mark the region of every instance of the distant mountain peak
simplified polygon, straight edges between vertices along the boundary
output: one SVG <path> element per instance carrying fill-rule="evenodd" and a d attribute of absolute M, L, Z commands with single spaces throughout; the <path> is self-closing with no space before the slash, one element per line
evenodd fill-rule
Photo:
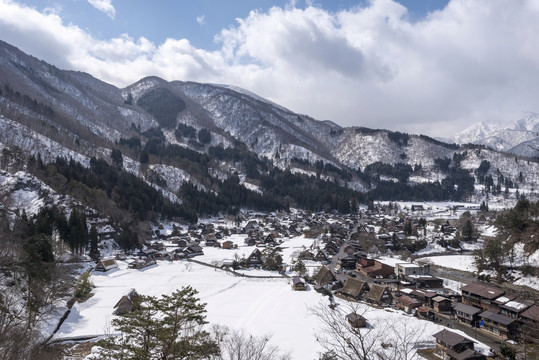
<path fill-rule="evenodd" d="M 532 112 L 525 112 L 522 117 L 514 121 L 507 123 L 496 121 L 486 120 L 473 125 L 456 135 L 453 139 L 457 144 L 462 144 L 469 143 L 486 145 L 500 151 L 512 152 L 516 154 L 528 156 L 529 154 L 514 150 L 527 148 L 518 145 L 537 139 L 539 131 L 539 114 Z"/>

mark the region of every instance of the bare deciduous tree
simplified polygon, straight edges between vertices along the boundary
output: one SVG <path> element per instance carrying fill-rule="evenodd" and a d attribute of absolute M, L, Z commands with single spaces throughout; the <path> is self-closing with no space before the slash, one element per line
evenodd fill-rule
<path fill-rule="evenodd" d="M 389 322 L 387 318 L 381 319 L 372 318 L 375 310 L 357 303 L 342 303 L 333 309 L 322 303 L 310 309 L 312 314 L 318 317 L 322 323 L 321 331 L 317 332 L 316 339 L 326 352 L 322 358 L 345 360 L 377 360 L 381 359 L 408 360 L 417 358 L 416 350 L 421 343 L 420 339 L 424 336 L 426 322 L 412 324 L 411 321 L 418 322 L 405 316 L 401 319 L 397 318 Z M 346 319 L 346 315 L 352 313 L 358 314 L 370 320 L 365 328 L 354 328 Z"/>
<path fill-rule="evenodd" d="M 212 331 L 220 349 L 220 354 L 213 357 L 212 360 L 290 360 L 290 354 L 282 354 L 278 347 L 270 344 L 271 336 L 267 335 L 258 337 L 247 334 L 243 331 L 232 330 L 226 327 L 217 325 L 213 327 Z"/>

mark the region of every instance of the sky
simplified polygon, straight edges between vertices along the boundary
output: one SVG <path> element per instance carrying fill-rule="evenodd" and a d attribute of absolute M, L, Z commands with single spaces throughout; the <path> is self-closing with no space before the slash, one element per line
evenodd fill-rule
<path fill-rule="evenodd" d="M 539 0 L 218 0 L 0 0 L 0 38 L 27 53 L 64 69 L 83 71 L 119 87 L 124 87 L 146 76 L 158 76 L 164 79 L 225 84 L 241 87 L 297 112 L 322 120 L 330 120 L 342 126 L 361 126 L 448 137 L 480 121 L 510 122 L 520 119 L 527 112 L 539 112 Z"/>

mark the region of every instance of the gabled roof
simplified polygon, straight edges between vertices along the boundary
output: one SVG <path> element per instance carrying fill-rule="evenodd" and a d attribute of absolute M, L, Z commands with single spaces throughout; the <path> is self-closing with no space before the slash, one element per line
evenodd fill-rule
<path fill-rule="evenodd" d="M 523 312 L 521 313 L 521 317 L 534 320 L 539 322 L 539 305 L 532 305 L 532 306 Z"/>
<path fill-rule="evenodd" d="M 425 290 L 415 289 L 413 290 L 412 290 L 411 294 L 418 297 L 429 298 L 433 298 L 437 296 L 438 296 L 438 294 L 434 292 Z"/>
<path fill-rule="evenodd" d="M 443 330 L 433 335 L 433 337 L 441 343 L 445 344 L 449 347 L 453 347 L 461 343 L 473 343 L 474 341 L 459 334 L 450 331 L 446 329 Z"/>
<path fill-rule="evenodd" d="M 516 312 L 519 313 L 525 310 L 535 304 L 531 301 L 528 301 L 515 299 L 515 300 L 510 301 L 501 306 L 502 309 L 505 309 L 512 312 Z"/>
<path fill-rule="evenodd" d="M 466 291 L 472 294 L 477 295 L 483 298 L 488 299 L 494 299 L 504 294 L 504 291 L 500 289 L 479 283 L 472 283 L 466 285 L 461 288 L 461 291 Z"/>
<path fill-rule="evenodd" d="M 315 279 L 318 284 L 322 285 L 326 285 L 333 282 L 337 280 L 335 276 L 328 267 L 324 266 L 322 266 L 317 274 Z"/>
<path fill-rule="evenodd" d="M 502 305 L 512 300 L 516 299 L 516 296 L 514 295 L 506 294 L 502 296 L 501 296 L 494 301 L 495 304 Z"/>
<path fill-rule="evenodd" d="M 375 284 L 371 284 L 369 292 L 366 294 L 366 298 L 372 300 L 376 301 L 380 301 L 381 300 L 383 295 L 387 288 L 386 286 L 379 285 Z"/>
<path fill-rule="evenodd" d="M 363 291 L 368 290 L 369 286 L 366 282 L 355 278 L 348 278 L 344 286 L 341 290 L 341 292 L 355 298 L 359 298 L 361 295 Z"/>
<path fill-rule="evenodd" d="M 405 305 L 418 304 L 422 304 L 417 300 L 405 295 L 403 295 L 398 298 L 397 297 L 397 302 L 401 303 Z"/>
<path fill-rule="evenodd" d="M 457 311 L 470 315 L 474 315 L 482 311 L 481 309 L 475 307 L 460 303 L 458 303 L 458 304 L 454 306 L 454 310 Z"/>
<path fill-rule="evenodd" d="M 506 326 L 511 324 L 517 320 L 500 314 L 495 313 L 491 311 L 488 310 L 483 312 L 480 315 L 480 317 L 491 321 L 499 323 Z"/>
<path fill-rule="evenodd" d="M 451 301 L 450 300 L 442 296 L 436 296 L 431 299 L 435 302 L 447 301 Z"/>

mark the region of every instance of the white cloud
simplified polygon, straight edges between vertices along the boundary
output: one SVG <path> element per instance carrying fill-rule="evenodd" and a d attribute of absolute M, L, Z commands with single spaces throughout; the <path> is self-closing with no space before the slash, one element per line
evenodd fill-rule
<path fill-rule="evenodd" d="M 112 0 L 88 0 L 89 3 L 98 10 L 103 12 L 104 13 L 112 19 L 114 19 L 116 12 L 115 8 L 112 4 Z"/>
<path fill-rule="evenodd" d="M 204 25 L 206 21 L 205 20 L 205 15 L 201 15 L 196 18 L 197 23 L 202 26 L 203 25 Z"/>
<path fill-rule="evenodd" d="M 524 111 L 538 111 L 539 71 L 539 8 L 534 1 L 485 0 L 452 0 L 445 9 L 432 13 L 422 21 L 413 23 L 408 20 L 407 11 L 403 6 L 390 0 L 374 0 L 364 7 L 358 7 L 336 13 L 309 6 L 304 9 L 275 7 L 266 12 L 253 11 L 235 26 L 221 31 L 215 38 L 221 49 L 212 51 L 196 48 L 186 39 L 167 39 L 163 44 L 155 44 L 144 38 L 134 39 L 126 35 L 104 41 L 97 39 L 76 26 L 64 24 L 59 16 L 53 13 L 43 13 L 8 0 L 0 0 L 0 32 L 2 39 L 33 55 L 64 68 L 86 71 L 105 81 L 124 86 L 134 82 L 145 76 L 154 75 L 170 80 L 187 80 L 238 85 L 299 112 L 308 114 L 320 119 L 330 119 L 344 126 L 354 125 L 447 136 L 474 122 L 486 119 L 513 120 Z"/>

